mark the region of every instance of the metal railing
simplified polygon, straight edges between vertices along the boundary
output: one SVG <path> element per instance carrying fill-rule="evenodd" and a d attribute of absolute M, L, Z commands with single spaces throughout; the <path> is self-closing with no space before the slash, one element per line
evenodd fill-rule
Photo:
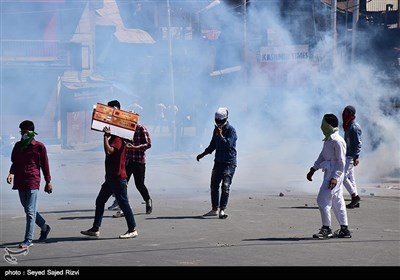
<path fill-rule="evenodd" d="M 54 40 L 1 40 L 0 43 L 1 44 L 0 51 L 1 51 L 0 56 L 1 61 L 6 62 L 53 62 L 64 65 L 69 65 L 69 53 L 67 48 L 67 44 Z"/>

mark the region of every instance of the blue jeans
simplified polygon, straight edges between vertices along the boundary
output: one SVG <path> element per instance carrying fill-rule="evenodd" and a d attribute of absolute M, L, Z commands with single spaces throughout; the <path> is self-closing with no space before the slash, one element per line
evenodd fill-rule
<path fill-rule="evenodd" d="M 24 211 L 26 215 L 26 221 L 25 240 L 33 240 L 35 223 L 41 228 L 45 223 L 44 219 L 37 210 L 38 206 L 37 198 L 38 190 L 36 189 L 26 191 L 19 191 L 19 195 L 20 201 L 23 207 L 24 207 Z"/>
<path fill-rule="evenodd" d="M 213 210 L 217 210 L 219 206 L 221 210 L 225 210 L 228 203 L 230 186 L 231 185 L 234 173 L 235 173 L 236 165 L 215 162 L 212 170 L 210 187 L 211 189 L 211 201 Z M 219 188 L 221 187 L 221 197 L 219 197 Z M 221 182 L 221 186 L 220 185 Z"/>
<path fill-rule="evenodd" d="M 104 214 L 105 204 L 111 196 L 113 194 L 114 194 L 120 208 L 123 211 L 129 230 L 135 229 L 136 225 L 133 213 L 128 199 L 127 192 L 127 179 L 121 180 L 106 180 L 102 185 L 99 193 L 96 199 L 96 204 L 95 217 L 94 221 L 93 226 L 100 228 Z"/>

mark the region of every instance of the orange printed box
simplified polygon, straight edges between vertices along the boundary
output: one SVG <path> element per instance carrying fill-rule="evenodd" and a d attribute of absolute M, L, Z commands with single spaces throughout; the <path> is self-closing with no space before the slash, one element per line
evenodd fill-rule
<path fill-rule="evenodd" d="M 112 122 L 112 115 L 96 111 L 94 111 L 93 118 L 93 120 L 97 120 L 102 122 L 111 124 Z"/>
<path fill-rule="evenodd" d="M 97 103 L 94 107 L 92 121 L 91 130 L 103 131 L 104 126 L 109 126 L 111 130 L 111 134 L 127 139 L 132 140 L 137 124 L 139 120 L 139 114 L 117 109 L 100 103 Z"/>
<path fill-rule="evenodd" d="M 114 113 L 112 114 L 116 117 L 133 122 L 138 123 L 139 117 L 139 115 L 135 113 L 129 112 L 128 112 L 121 110 L 115 109 Z"/>
<path fill-rule="evenodd" d="M 98 102 L 95 106 L 95 111 L 98 112 L 103 113 L 108 115 L 112 115 L 114 110 L 116 109 L 113 107 L 112 107 L 99 103 Z"/>
<path fill-rule="evenodd" d="M 124 119 L 117 117 L 113 117 L 111 123 L 118 126 L 134 131 L 136 128 L 137 122 L 135 122 Z"/>

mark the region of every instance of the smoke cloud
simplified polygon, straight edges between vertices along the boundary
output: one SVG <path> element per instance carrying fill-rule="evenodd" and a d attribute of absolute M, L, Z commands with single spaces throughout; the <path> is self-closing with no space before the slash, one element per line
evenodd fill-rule
<path fill-rule="evenodd" d="M 247 15 L 246 37 L 241 9 L 223 2 L 210 9 L 202 10 L 210 1 L 196 1 L 199 8 L 198 19 L 204 32 L 200 38 L 184 40 L 191 33 L 184 29 L 174 29 L 174 38 L 169 51 L 165 44 L 118 44 L 107 25 L 96 33 L 97 51 L 103 51 L 104 57 L 97 55 L 98 67 L 102 78 L 114 76 L 121 67 L 133 74 L 128 80 L 117 77 L 109 88 L 104 88 L 104 94 L 83 100 L 79 105 L 63 103 L 61 108 L 48 109 L 58 101 L 56 96 L 57 78 L 65 73 L 55 71 L 51 73 L 15 70 L 9 78 L 2 70 L 1 107 L 1 135 L 16 134 L 19 122 L 25 119 L 34 119 L 39 135 L 56 135 L 58 112 L 90 110 L 96 102 L 104 103 L 113 99 L 120 99 L 121 109 L 139 111 L 141 123 L 147 126 L 153 139 L 153 146 L 148 152 L 149 170 L 165 165 L 173 170 L 173 160 L 163 156 L 178 151 L 184 155 L 186 169 L 158 176 L 168 176 L 176 187 L 187 185 L 189 181 L 205 190 L 209 188 L 209 176 L 213 155 L 197 163 L 195 158 L 209 143 L 214 125 L 214 112 L 219 107 L 228 107 L 229 121 L 237 130 L 238 165 L 233 184 L 238 191 L 250 188 L 262 191 L 285 189 L 309 192 L 315 192 L 320 182 L 319 174 L 311 184 L 304 178 L 321 150 L 323 135 L 320 129 L 321 117 L 326 113 L 333 113 L 341 120 L 342 109 L 351 103 L 357 110 L 356 119 L 363 130 L 361 162 L 355 170 L 360 185 L 380 182 L 398 172 L 400 165 L 399 143 L 400 119 L 399 108 L 394 105 L 391 98 L 400 96 L 399 84 L 391 82 L 387 74 L 369 57 L 380 52 L 367 40 L 362 47 L 369 50 L 370 56 L 354 60 L 343 52 L 343 42 L 339 39 L 336 50 L 329 30 L 318 30 L 309 22 L 288 21 L 280 16 L 278 0 L 265 8 L 256 4 L 248 6 Z M 2 34 L 12 38 L 7 29 L 11 24 L 19 36 L 34 37 L 31 33 L 43 34 L 43 26 L 32 18 L 40 13 L 42 20 L 50 12 L 36 3 L 24 3 L 24 12 L 32 11 L 30 34 L 24 32 L 25 23 L 16 22 L 18 11 L 2 8 Z M 114 9 L 133 9 L 142 2 L 142 12 L 137 10 L 139 20 L 129 22 L 125 29 L 139 28 L 155 38 L 154 23 L 146 12 L 147 1 L 105 1 L 105 6 L 114 3 Z M 307 46 L 301 53 L 307 57 L 286 57 L 289 62 L 259 63 L 263 59 L 280 59 L 277 49 L 283 52 L 294 46 Z M 85 6 L 80 2 L 71 1 L 71 9 L 77 9 L 84 14 Z M 46 120 L 52 119 L 55 129 L 49 129 L 41 116 L 41 112 L 47 112 Z M 158 185 L 157 174 L 147 173 L 149 184 Z M 176 144 L 171 134 L 175 114 L 177 133 Z M 186 9 L 181 2 L 181 11 L 175 7 L 177 1 L 171 1 L 172 10 L 177 13 Z M 61 164 L 54 158 L 52 165 L 62 172 Z M 328 15 L 325 7 L 316 5 L 322 9 L 314 13 Z M 313 32 L 318 40 L 312 42 L 307 39 Z M 159 113 L 163 105 L 165 118 L 159 120 Z M 99 179 L 103 173 L 102 162 L 98 165 Z M 8 162 L 3 159 L 2 170 L 7 170 Z M 166 11 L 162 11 L 161 21 L 166 21 Z M 80 131 L 98 136 L 98 131 Z M 249 68 L 243 66 L 244 54 Z M 45 143 L 51 145 L 51 139 L 42 139 Z M 174 28 L 181 22 L 171 22 Z M 55 80 L 49 87 L 48 79 Z M 62 9 L 69 9 L 66 3 Z"/>

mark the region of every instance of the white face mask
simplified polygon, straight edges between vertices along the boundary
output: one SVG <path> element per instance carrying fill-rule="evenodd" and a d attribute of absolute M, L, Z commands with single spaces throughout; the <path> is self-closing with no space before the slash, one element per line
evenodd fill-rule
<path fill-rule="evenodd" d="M 26 133 L 22 135 L 21 139 L 24 140 L 25 140 L 29 138 L 28 133 Z"/>

